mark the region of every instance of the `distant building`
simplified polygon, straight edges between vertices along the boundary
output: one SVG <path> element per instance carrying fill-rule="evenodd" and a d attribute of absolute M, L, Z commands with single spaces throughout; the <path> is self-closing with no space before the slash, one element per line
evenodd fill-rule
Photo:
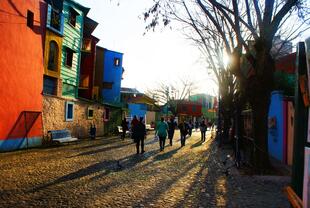
<path fill-rule="evenodd" d="M 159 109 L 155 104 L 156 101 L 143 93 L 139 92 L 137 89 L 133 88 L 121 88 L 121 100 L 123 103 L 127 103 L 128 112 L 127 113 L 127 117 L 134 118 L 132 117 L 137 116 L 137 118 L 142 117 L 144 118 L 146 123 L 149 124 L 156 121 L 159 118 L 156 118 L 156 112 L 160 110 Z"/>
<path fill-rule="evenodd" d="M 198 94 L 190 96 L 190 101 L 196 102 L 202 105 L 202 116 L 208 120 L 209 121 L 213 121 L 216 119 L 217 105 L 217 98 L 214 96 L 209 95 L 205 94 Z"/>
<path fill-rule="evenodd" d="M 280 57 L 275 60 L 275 71 L 279 71 L 284 72 L 290 74 L 295 74 L 296 64 L 296 52 L 294 53 L 288 54 L 284 56 Z"/>
<path fill-rule="evenodd" d="M 176 116 L 178 117 L 178 121 L 182 121 L 191 119 L 191 120 L 195 121 L 195 120 L 200 118 L 203 114 L 202 113 L 202 104 L 199 103 L 194 101 L 178 100 L 174 100 L 174 101 L 176 104 Z"/>

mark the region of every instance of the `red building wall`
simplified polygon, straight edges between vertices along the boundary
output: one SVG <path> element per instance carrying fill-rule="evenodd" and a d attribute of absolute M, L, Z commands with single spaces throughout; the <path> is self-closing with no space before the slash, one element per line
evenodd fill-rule
<path fill-rule="evenodd" d="M 91 52 L 88 53 L 82 52 L 81 61 L 81 67 L 80 69 L 81 77 L 85 76 L 89 76 L 88 87 L 87 89 L 79 89 L 79 97 L 85 98 L 88 99 L 92 99 L 92 95 L 94 82 L 95 60 L 96 53 L 96 44 L 98 43 L 99 39 L 98 39 L 93 36 L 91 36 L 92 43 L 91 44 Z"/>
<path fill-rule="evenodd" d="M 46 4 L 40 0 L 0 0 L 0 6 L 1 10 L 0 15 L 0 28 L 1 34 L 0 49 L 1 53 L 0 60 L 0 115 L 1 120 L 0 125 L 0 151 L 4 150 L 9 150 L 23 147 L 24 143 L 21 139 L 23 118 L 18 119 L 23 111 L 35 111 L 42 112 L 42 104 L 43 60 L 43 48 L 46 16 Z M 38 141 L 29 141 L 35 143 L 39 142 L 42 130 L 42 125 L 40 117 L 39 117 L 29 132 L 28 137 L 36 138 Z M 33 28 L 27 27 L 27 9 L 34 13 L 34 21 Z"/>
<path fill-rule="evenodd" d="M 287 72 L 285 73 L 294 74 L 295 72 L 295 67 L 296 57 L 296 53 L 291 53 L 291 54 L 281 57 L 275 61 L 275 70 L 278 71 Z"/>
<path fill-rule="evenodd" d="M 179 114 L 191 116 L 197 116 L 197 117 L 202 115 L 202 105 L 197 103 L 189 102 L 185 102 L 181 103 L 178 103 L 177 106 L 177 114 Z"/>

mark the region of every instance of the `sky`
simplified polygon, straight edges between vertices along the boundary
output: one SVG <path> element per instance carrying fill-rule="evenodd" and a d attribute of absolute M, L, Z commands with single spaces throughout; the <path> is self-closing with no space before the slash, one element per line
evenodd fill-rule
<path fill-rule="evenodd" d="M 142 34 L 146 31 L 142 13 L 151 6 L 153 0 L 75 0 L 85 6 L 90 8 L 89 17 L 99 23 L 93 35 L 100 39 L 98 45 L 108 49 L 124 53 L 123 66 L 125 70 L 122 82 L 122 87 L 126 87 L 137 88 L 141 93 L 149 89 L 153 89 L 157 87 L 159 83 L 180 83 L 180 79 L 189 79 L 195 81 L 197 88 L 196 93 L 206 93 L 212 95 L 217 95 L 218 89 L 214 81 L 207 72 L 206 65 L 202 60 L 199 50 L 177 30 L 173 29 L 167 28 L 153 32 L 149 32 L 145 35 Z M 305 35 L 294 41 L 294 46 L 297 41 L 303 41 L 305 37 L 310 37 L 310 31 L 307 31 Z"/>
<path fill-rule="evenodd" d="M 141 93 L 149 89 L 154 89 L 160 83 L 171 83 L 175 82 L 179 83 L 181 79 L 189 79 L 194 80 L 197 86 L 196 93 L 205 93 L 215 95 L 217 91 L 217 87 L 214 82 L 209 76 L 205 68 L 206 66 L 202 62 L 200 53 L 198 49 L 178 31 L 168 28 L 153 32 L 149 32 L 145 35 L 142 34 L 145 32 L 145 24 L 142 15 L 145 10 L 151 6 L 152 1 L 148 0 L 127 0 L 123 1 L 115 0 L 75 0 L 85 6 L 90 8 L 89 17 L 99 23 L 93 35 L 100 39 L 98 45 L 108 49 L 124 53 L 123 60 L 123 66 L 125 70 L 122 82 L 122 87 L 128 87 L 137 88 Z"/>

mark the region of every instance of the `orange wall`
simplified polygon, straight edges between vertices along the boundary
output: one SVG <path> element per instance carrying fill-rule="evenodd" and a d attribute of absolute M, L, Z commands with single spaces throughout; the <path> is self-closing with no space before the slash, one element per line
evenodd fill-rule
<path fill-rule="evenodd" d="M 0 140 L 7 139 L 8 134 L 13 127 L 18 117 L 22 111 L 42 111 L 42 103 L 43 69 L 43 51 L 46 5 L 42 0 L 0 0 L 0 34 L 0 85 Z M 42 122 L 36 122 L 29 137 L 42 135 L 41 131 L 42 127 Z M 34 13 L 34 25 L 33 29 L 27 27 L 26 18 L 28 9 Z"/>
<path fill-rule="evenodd" d="M 290 101 L 288 101 L 288 105 L 287 120 L 288 123 L 287 128 L 287 163 L 288 165 L 292 165 L 293 153 L 294 134 L 294 107 L 292 102 Z"/>

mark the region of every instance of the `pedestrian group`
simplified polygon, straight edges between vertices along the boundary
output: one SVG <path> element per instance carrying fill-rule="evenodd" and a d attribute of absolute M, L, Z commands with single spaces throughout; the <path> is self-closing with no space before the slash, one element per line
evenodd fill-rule
<path fill-rule="evenodd" d="M 200 130 L 201 134 L 201 141 L 205 143 L 206 137 L 207 125 L 204 118 L 199 122 L 199 121 L 192 122 L 192 120 L 188 120 L 190 121 L 181 120 L 178 125 L 173 116 L 166 122 L 163 116 L 156 125 L 155 132 L 155 138 L 157 138 L 159 142 L 160 151 L 164 151 L 167 135 L 168 137 L 170 146 L 174 145 L 173 144 L 173 140 L 174 134 L 176 127 L 178 127 L 180 131 L 180 135 L 181 147 L 185 146 L 186 138 L 187 135 L 192 136 L 192 129 L 195 128 L 195 131 Z M 136 144 L 136 154 L 142 154 L 145 152 L 144 147 L 144 141 L 146 137 L 147 132 L 146 131 L 146 126 L 143 117 L 137 118 L 137 116 L 134 116 L 130 124 L 131 128 L 131 137 Z M 121 137 L 124 141 L 126 131 L 130 130 L 128 129 L 128 123 L 124 117 L 121 124 L 123 130 Z"/>

